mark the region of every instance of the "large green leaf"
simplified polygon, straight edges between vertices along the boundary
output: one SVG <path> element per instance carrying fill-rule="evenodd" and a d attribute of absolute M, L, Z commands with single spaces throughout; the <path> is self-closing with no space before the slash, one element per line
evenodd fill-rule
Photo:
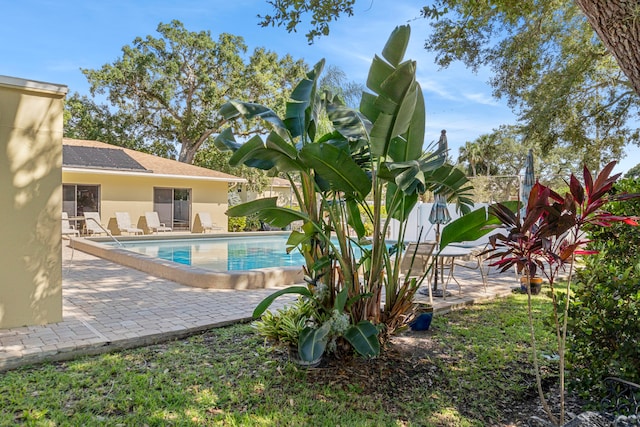
<path fill-rule="evenodd" d="M 234 167 L 244 164 L 248 166 L 265 170 L 271 170 L 275 165 L 275 161 L 267 155 L 262 139 L 258 136 L 255 136 L 240 146 L 234 153 L 229 160 L 229 164 Z"/>
<path fill-rule="evenodd" d="M 395 68 L 381 58 L 377 55 L 375 55 L 370 68 L 366 84 L 366 86 L 370 89 L 375 93 L 379 94 L 381 91 L 381 86 L 386 79 L 395 71 Z"/>
<path fill-rule="evenodd" d="M 237 142 L 233 134 L 232 128 L 227 127 L 214 138 L 213 142 L 215 147 L 221 151 L 235 151 L 239 149 L 242 145 L 242 143 Z"/>
<path fill-rule="evenodd" d="M 231 217 L 238 217 L 254 215 L 260 219 L 276 227 L 284 227 L 297 220 L 308 221 L 309 219 L 305 213 L 291 209 L 277 206 L 277 197 L 258 199 L 238 205 L 232 207 L 227 211 L 227 215 Z"/>
<path fill-rule="evenodd" d="M 327 108 L 328 117 L 332 122 L 335 129 L 346 138 L 350 140 L 368 139 L 368 133 L 372 126 L 368 119 L 357 111 L 340 105 L 330 104 Z"/>
<path fill-rule="evenodd" d="M 488 225 L 487 220 L 487 210 L 484 206 L 480 208 L 460 217 L 446 225 L 442 230 L 440 245 L 441 249 L 451 243 L 476 240 L 489 233 L 492 229 L 484 228 Z"/>
<path fill-rule="evenodd" d="M 396 161 L 402 161 L 420 158 L 423 151 L 425 131 L 425 104 L 422 90 L 417 82 L 416 85 L 416 94 L 417 94 L 409 129 L 405 135 L 406 145 L 405 154 L 401 156 L 397 153 L 393 154 L 399 157 L 391 157 Z"/>
<path fill-rule="evenodd" d="M 394 120 L 394 116 L 386 113 L 379 113 L 374 123 L 370 133 L 371 149 L 372 155 L 376 157 L 381 157 L 386 156 L 388 147 L 388 136 L 390 135 Z"/>
<path fill-rule="evenodd" d="M 371 322 L 364 320 L 355 325 L 352 326 L 345 332 L 344 336 L 347 340 L 360 355 L 367 357 L 374 357 L 380 354 L 380 344 L 378 338 L 378 330 Z"/>
<path fill-rule="evenodd" d="M 411 31 L 409 25 L 402 25 L 404 26 L 399 26 L 394 29 L 389 38 L 382 51 L 382 56 L 392 65 L 397 67 L 404 57 L 409 41 Z"/>
<path fill-rule="evenodd" d="M 398 66 L 381 84 L 378 94 L 382 97 L 388 98 L 396 104 L 400 106 L 410 89 L 414 86 L 415 81 L 416 65 L 415 61 L 406 61 Z"/>
<path fill-rule="evenodd" d="M 365 228 L 362 220 L 362 216 L 359 209 L 359 206 L 356 200 L 349 198 L 346 202 L 348 218 L 348 224 L 353 228 L 359 240 L 365 235 Z"/>
<path fill-rule="evenodd" d="M 490 214 L 486 206 L 484 206 L 460 217 L 446 225 L 442 230 L 440 248 L 443 248 L 452 243 L 467 241 L 474 241 L 486 235 L 502 224 L 498 218 Z M 518 201 L 510 201 L 503 204 L 510 209 L 517 209 Z"/>
<path fill-rule="evenodd" d="M 253 318 L 257 318 L 261 316 L 268 307 L 272 304 L 274 300 L 283 295 L 288 294 L 297 294 L 311 298 L 312 294 L 307 287 L 301 286 L 292 286 L 280 290 L 270 295 L 264 299 L 257 305 L 252 314 Z"/>
<path fill-rule="evenodd" d="M 341 313 L 343 312 L 348 298 L 348 294 L 349 288 L 345 287 L 336 295 L 336 299 L 334 305 L 334 309 Z"/>
<path fill-rule="evenodd" d="M 316 329 L 307 326 L 300 334 L 298 346 L 299 355 L 302 360 L 310 362 L 316 360 L 321 357 L 325 350 L 331 325 L 327 322 L 320 327 Z"/>
<path fill-rule="evenodd" d="M 363 92 L 360 103 L 359 107 L 359 111 L 372 123 L 376 120 L 381 111 L 376 106 L 376 102 L 377 96 L 373 94 L 367 92 Z"/>
<path fill-rule="evenodd" d="M 296 86 L 290 95 L 291 99 L 286 106 L 285 123 L 290 132 L 292 138 L 303 136 L 311 122 L 317 120 L 309 112 L 309 108 L 314 109 L 316 101 L 316 87 L 319 76 L 324 66 L 324 59 L 317 63 L 311 71 L 307 74 L 307 78 L 300 81 Z M 314 135 L 309 135 L 312 140 Z"/>
<path fill-rule="evenodd" d="M 274 131 L 278 132 L 284 139 L 288 139 L 288 131 L 285 124 L 275 112 L 267 107 L 259 104 L 232 100 L 222 106 L 219 111 L 222 116 L 227 120 L 231 120 L 241 116 L 247 119 L 260 118 L 273 126 Z"/>
<path fill-rule="evenodd" d="M 287 172 L 300 170 L 301 165 L 297 160 L 297 149 L 283 139 L 275 132 L 270 132 L 265 142 L 258 136 L 253 137 L 238 148 L 229 160 L 230 166 L 237 166 L 241 164 L 265 170 L 269 170 L 277 166 L 277 172 Z"/>
<path fill-rule="evenodd" d="M 318 143 L 305 145 L 300 151 L 299 157 L 308 167 L 314 169 L 319 176 L 324 180 L 328 182 L 333 190 L 343 192 L 350 195 L 356 195 L 358 199 L 363 199 L 371 191 L 371 181 L 366 172 L 359 168 L 348 152 L 326 143 Z"/>

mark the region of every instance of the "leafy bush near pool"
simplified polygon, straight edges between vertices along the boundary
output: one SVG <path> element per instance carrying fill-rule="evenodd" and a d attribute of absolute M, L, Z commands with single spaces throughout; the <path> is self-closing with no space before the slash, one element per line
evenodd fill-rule
<path fill-rule="evenodd" d="M 258 217 L 254 215 L 249 215 L 251 216 L 244 217 L 246 221 L 244 228 L 244 231 L 257 231 L 261 229 L 261 225 L 260 221 Z"/>
<path fill-rule="evenodd" d="M 228 220 L 228 231 L 233 232 L 240 232 L 245 230 L 246 225 L 247 221 L 246 217 L 229 217 Z"/>
<path fill-rule="evenodd" d="M 591 240 L 590 249 L 600 250 L 599 254 L 585 257 L 585 268 L 578 271 L 574 298 L 569 314 L 569 332 L 571 333 L 569 359 L 573 366 L 574 385 L 587 396 L 602 387 L 602 380 L 608 376 L 616 376 L 638 383 L 640 379 L 640 348 L 637 343 L 640 336 L 640 261 L 640 233 L 637 227 L 631 227 L 625 224 L 615 224 L 610 227 L 599 227 L 589 232 Z M 615 215 L 640 216 L 640 198 L 621 202 L 608 203 L 605 209 Z M 640 180 L 621 180 L 615 187 L 614 192 L 640 193 Z"/>

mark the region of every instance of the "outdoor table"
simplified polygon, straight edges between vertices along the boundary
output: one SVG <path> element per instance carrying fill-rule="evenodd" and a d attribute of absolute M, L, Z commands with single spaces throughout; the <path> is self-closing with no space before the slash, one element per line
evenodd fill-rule
<path fill-rule="evenodd" d="M 453 275 L 454 271 L 455 259 L 469 256 L 474 248 L 472 247 L 467 247 L 447 246 L 441 251 L 436 253 L 438 260 L 439 270 L 434 273 L 440 275 L 440 283 L 445 285 L 443 290 L 433 289 L 433 296 L 447 296 L 443 293 L 446 289 L 446 285 L 453 278 L 457 281 Z M 449 273 L 446 284 L 444 283 L 444 272 L 446 268 L 449 268 Z"/>

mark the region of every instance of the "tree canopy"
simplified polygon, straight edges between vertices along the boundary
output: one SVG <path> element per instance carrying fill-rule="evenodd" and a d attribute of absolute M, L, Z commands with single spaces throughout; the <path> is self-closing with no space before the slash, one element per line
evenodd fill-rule
<path fill-rule="evenodd" d="M 293 83 L 306 72 L 306 66 L 302 60 L 297 61 L 288 55 L 281 57 L 263 48 L 256 48 L 248 59 L 244 59 L 247 49 L 242 37 L 226 33 L 220 34 L 217 41 L 213 40 L 209 31 L 192 32 L 187 30 L 181 22 L 175 20 L 168 24 L 158 24 L 159 37 L 136 38 L 133 43 L 122 48 L 122 57 L 96 70 L 84 69 L 92 95 L 105 94 L 120 118 L 129 123 L 136 123 L 138 130 L 136 137 L 147 143 L 176 144 L 179 148 L 179 160 L 191 164 L 199 147 L 218 132 L 225 121 L 218 113 L 219 108 L 230 98 L 240 98 L 275 106 L 284 105 Z M 259 132 L 259 128 L 249 124 L 239 132 L 246 135 Z M 99 106 L 100 111 L 108 116 L 109 111 Z"/>
<path fill-rule="evenodd" d="M 562 9 L 574 4 L 579 7 L 588 23 L 617 61 L 636 93 L 640 96 L 640 18 L 640 12 L 635 1 L 623 0 L 574 0 L 539 0 L 534 2 L 503 0 L 488 2 L 478 2 L 474 0 L 437 0 L 422 8 L 422 16 L 438 18 L 450 13 L 456 14 L 463 25 L 459 39 L 467 41 L 462 44 L 451 44 L 455 49 L 470 52 L 477 52 L 482 45 L 492 41 L 488 38 L 463 37 L 466 30 L 473 32 L 490 25 L 492 30 L 500 30 L 500 24 L 490 17 L 494 14 L 500 17 L 500 21 L 507 26 L 512 26 L 525 23 L 537 9 L 552 12 L 558 8 Z M 355 0 L 334 0 L 330 2 L 303 2 L 296 0 L 267 0 L 274 10 L 274 15 L 260 16 L 262 26 L 285 26 L 288 32 L 296 31 L 299 24 L 308 18 L 310 29 L 306 34 L 310 44 L 317 37 L 330 34 L 330 23 L 344 15 L 352 16 Z M 487 10 L 493 11 L 491 15 L 486 15 Z"/>
<path fill-rule="evenodd" d="M 496 98 L 504 98 L 519 117 L 520 140 L 540 147 L 542 153 L 550 153 L 555 147 L 564 148 L 571 147 L 590 168 L 595 170 L 611 160 L 621 158 L 625 143 L 640 144 L 640 133 L 632 121 L 637 120 L 640 103 L 638 83 L 633 81 L 634 67 L 623 66 L 622 61 L 631 61 L 637 70 L 640 65 L 640 28 L 637 22 L 627 23 L 623 32 L 621 25 L 639 12 L 629 9 L 632 2 L 619 1 L 599 2 L 595 1 L 541 0 L 534 2 L 447 0 L 438 0 L 421 9 L 422 16 L 431 20 L 433 31 L 426 40 L 425 48 L 436 52 L 436 63 L 444 68 L 457 60 L 474 71 L 482 67 L 490 67 L 494 74 L 490 81 Z M 603 13 L 600 2 L 612 7 L 606 16 L 615 30 L 613 36 L 636 49 L 623 49 L 627 55 L 617 54 L 615 42 L 603 42 L 598 26 L 605 21 L 592 19 L 595 13 Z M 339 6 L 324 12 L 328 22 L 351 10 L 353 2 L 338 1 Z M 290 17 L 298 2 L 278 1 L 278 7 L 288 8 Z M 294 27 L 302 21 L 298 15 L 297 22 L 289 21 Z M 314 12 L 320 12 L 321 8 L 315 7 Z"/>

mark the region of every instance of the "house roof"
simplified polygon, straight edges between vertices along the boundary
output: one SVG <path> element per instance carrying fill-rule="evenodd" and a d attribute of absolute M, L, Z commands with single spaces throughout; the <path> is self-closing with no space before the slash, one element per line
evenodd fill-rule
<path fill-rule="evenodd" d="M 221 172 L 133 150 L 96 141 L 63 138 L 63 171 L 80 171 L 85 173 L 130 175 L 135 176 L 147 176 L 152 173 L 154 176 L 177 177 L 217 181 L 234 182 L 246 182 L 245 179 Z"/>

